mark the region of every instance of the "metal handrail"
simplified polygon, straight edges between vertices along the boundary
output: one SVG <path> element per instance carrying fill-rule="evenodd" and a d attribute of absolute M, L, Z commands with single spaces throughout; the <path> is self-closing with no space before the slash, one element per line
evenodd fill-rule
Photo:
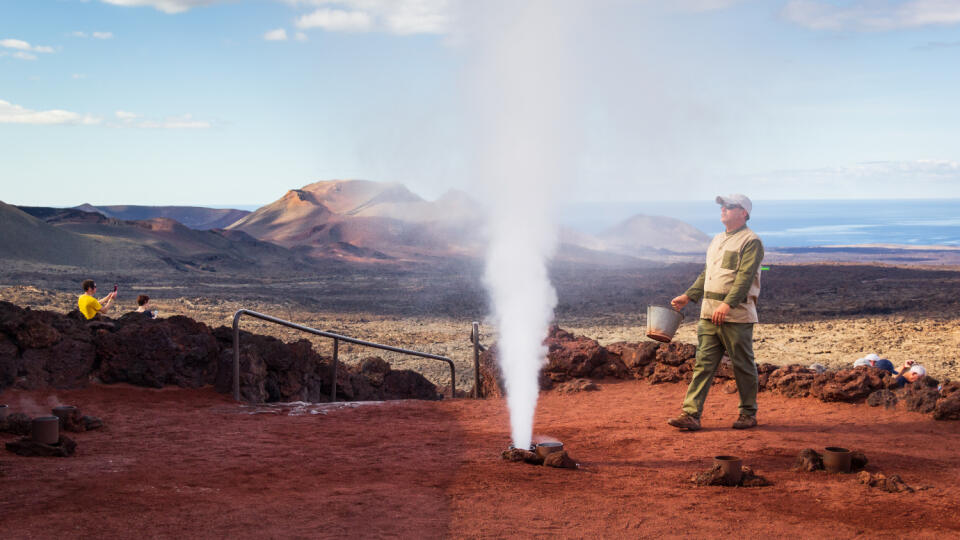
<path fill-rule="evenodd" d="M 240 309 L 234 315 L 233 324 L 234 366 L 233 391 L 235 400 L 240 402 L 240 372 L 239 319 L 245 314 L 252 317 L 316 335 L 333 339 L 332 382 L 331 401 L 336 401 L 336 395 L 339 341 L 343 341 L 354 344 L 394 352 L 443 361 L 450 365 L 451 377 L 451 397 L 455 397 L 455 367 L 453 361 L 446 357 L 423 352 L 415 351 L 357 339 L 300 325 L 295 323 L 246 309 Z"/>

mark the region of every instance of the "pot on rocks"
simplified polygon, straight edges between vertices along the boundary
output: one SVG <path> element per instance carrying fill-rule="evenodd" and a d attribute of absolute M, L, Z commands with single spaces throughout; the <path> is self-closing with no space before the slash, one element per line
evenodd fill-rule
<path fill-rule="evenodd" d="M 683 318 L 683 313 L 670 307 L 654 306 L 650 305 L 647 310 L 647 336 L 654 340 L 666 343 L 670 342 L 675 334 Z"/>
<path fill-rule="evenodd" d="M 563 450 L 563 443 L 559 442 L 545 442 L 537 444 L 536 449 L 536 454 L 541 458 L 545 459 L 550 453 L 558 452 Z"/>
<path fill-rule="evenodd" d="M 722 471 L 727 484 L 734 487 L 740 483 L 742 476 L 742 461 L 739 457 L 733 456 L 722 455 L 714 457 L 714 466 L 719 465 Z"/>
<path fill-rule="evenodd" d="M 49 445 L 56 444 L 59 440 L 59 418 L 55 416 L 33 418 L 31 426 L 31 437 L 33 441 Z"/>
<path fill-rule="evenodd" d="M 851 451 L 847 449 L 839 447 L 826 447 L 822 456 L 825 470 L 832 473 L 849 473 L 851 469 Z"/>

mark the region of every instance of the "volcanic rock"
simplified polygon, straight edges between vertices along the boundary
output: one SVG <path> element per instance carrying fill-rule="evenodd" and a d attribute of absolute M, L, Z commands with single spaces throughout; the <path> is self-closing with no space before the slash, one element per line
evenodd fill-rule
<path fill-rule="evenodd" d="M 89 331 L 83 322 L 48 311 L 37 311 L 21 308 L 8 302 L 0 302 L 0 390 L 8 386 L 30 389 L 49 387 L 62 388 L 72 388 L 82 386 L 86 383 L 96 360 Z"/>
<path fill-rule="evenodd" d="M 182 315 L 163 319 L 152 319 L 137 313 L 128 313 L 116 320 L 114 332 L 99 332 L 95 339 L 97 355 L 100 365 L 100 379 L 107 384 L 122 382 L 143 386 L 160 388 L 167 384 L 195 388 L 214 382 L 219 350 L 217 341 L 209 327 Z"/>
<path fill-rule="evenodd" d="M 865 402 L 870 406 L 875 407 L 883 405 L 886 408 L 894 408 L 898 402 L 898 397 L 894 392 L 888 389 L 880 389 L 870 394 Z"/>
<path fill-rule="evenodd" d="M 624 342 L 611 343 L 606 347 L 608 360 L 619 360 L 628 371 L 635 378 L 643 378 L 643 368 L 656 360 L 656 355 L 660 344 L 653 342 L 630 343 Z"/>
<path fill-rule="evenodd" d="M 729 483 L 720 464 L 715 464 L 711 469 L 696 474 L 691 477 L 690 481 L 698 486 L 751 487 L 759 487 L 772 485 L 765 477 L 757 475 L 750 467 L 745 466 L 741 467 L 741 478 L 739 483 L 735 484 Z"/>
<path fill-rule="evenodd" d="M 739 485 L 742 487 L 762 487 L 772 485 L 772 483 L 766 478 L 757 474 L 749 466 L 743 466 L 741 470 L 741 480 Z"/>
<path fill-rule="evenodd" d="M 79 409 L 74 409 L 71 413 L 63 418 L 61 424 L 61 429 L 70 432 L 83 432 L 101 428 L 104 425 L 102 419 L 91 416 L 82 415 Z"/>
<path fill-rule="evenodd" d="M 560 373 L 569 378 L 576 378 L 589 376 L 597 368 L 606 363 L 606 351 L 597 341 L 581 336 L 576 336 L 561 329 L 556 325 L 552 325 L 544 344 L 548 349 L 548 359 L 547 364 L 542 370 L 547 373 Z"/>
<path fill-rule="evenodd" d="M 543 459 L 543 465 L 548 467 L 572 469 L 577 469 L 579 466 L 577 462 L 571 458 L 565 450 L 550 453 Z"/>
<path fill-rule="evenodd" d="M 939 400 L 934 411 L 933 416 L 934 420 L 960 420 L 960 393 L 955 393 L 945 398 Z"/>
<path fill-rule="evenodd" d="M 929 377 L 924 377 L 912 383 L 907 384 L 904 390 L 902 398 L 907 410 L 924 413 L 929 413 L 934 411 L 937 407 L 937 403 L 940 397 L 940 393 L 935 386 L 929 386 L 923 382 Z"/>
<path fill-rule="evenodd" d="M 857 476 L 858 482 L 873 487 L 892 493 L 906 492 L 911 494 L 915 490 L 908 485 L 896 474 L 888 476 L 880 473 L 870 473 L 866 471 L 861 471 Z"/>
<path fill-rule="evenodd" d="M 821 455 L 813 449 L 808 448 L 801 450 L 795 461 L 793 468 L 794 471 L 811 472 L 825 469 Z"/>
<path fill-rule="evenodd" d="M 32 418 L 22 413 L 11 413 L 4 420 L 0 420 L 0 431 L 22 436 L 27 436 L 31 434 L 32 430 Z"/>
<path fill-rule="evenodd" d="M 501 453 L 501 457 L 504 461 L 513 462 L 522 462 L 537 465 L 543 464 L 543 460 L 535 452 L 518 448 L 511 448 Z"/>
<path fill-rule="evenodd" d="M 806 397 L 809 393 L 810 389 L 816 376 L 816 373 L 803 366 L 794 364 L 775 369 L 767 374 L 765 385 L 766 389 L 776 391 L 788 397 Z"/>
<path fill-rule="evenodd" d="M 824 402 L 853 402 L 865 398 L 873 392 L 886 387 L 885 380 L 888 376 L 887 372 L 877 368 L 869 367 L 865 368 L 853 368 L 845 369 L 835 372 L 828 372 L 815 376 L 813 383 L 810 388 L 810 394 Z"/>
<path fill-rule="evenodd" d="M 6 449 L 18 455 L 28 457 L 68 457 L 74 455 L 76 448 L 76 442 L 65 436 L 61 435 L 56 444 L 50 445 L 38 442 L 28 437 L 15 441 L 6 443 Z"/>
<path fill-rule="evenodd" d="M 368 357 L 360 361 L 360 373 L 373 387 L 382 387 L 386 376 L 390 371 L 390 366 L 388 362 L 378 357 Z"/>
<path fill-rule="evenodd" d="M 869 461 L 865 454 L 861 451 L 851 451 L 851 471 L 857 471 L 861 470 L 865 468 Z"/>
<path fill-rule="evenodd" d="M 574 379 L 560 384 L 555 387 L 555 390 L 560 393 L 574 393 L 586 391 L 596 391 L 600 390 L 600 386 L 589 379 Z"/>

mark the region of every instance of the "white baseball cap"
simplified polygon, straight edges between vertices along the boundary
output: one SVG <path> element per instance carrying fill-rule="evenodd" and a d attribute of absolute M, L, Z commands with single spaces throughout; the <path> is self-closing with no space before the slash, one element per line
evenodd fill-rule
<path fill-rule="evenodd" d="M 871 365 L 869 360 L 866 358 L 860 358 L 855 361 L 853 365 L 855 366 L 853 367 L 869 366 Z"/>
<path fill-rule="evenodd" d="M 916 374 L 921 377 L 926 376 L 926 371 L 925 369 L 922 365 L 916 364 L 910 368 L 910 372 Z"/>
<path fill-rule="evenodd" d="M 715 200 L 717 204 L 726 205 L 740 205 L 748 214 L 752 214 L 752 202 L 746 195 L 740 194 L 730 194 L 732 195 L 721 196 L 717 196 Z"/>
<path fill-rule="evenodd" d="M 875 353 L 869 353 L 863 358 L 869 361 L 874 362 L 881 360 L 880 356 Z"/>

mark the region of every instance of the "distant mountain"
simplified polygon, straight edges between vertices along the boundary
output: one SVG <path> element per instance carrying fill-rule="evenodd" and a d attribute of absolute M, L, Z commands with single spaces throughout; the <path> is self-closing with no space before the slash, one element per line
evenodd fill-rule
<path fill-rule="evenodd" d="M 606 250 L 647 259 L 651 250 L 664 250 L 677 253 L 703 253 L 710 242 L 710 237 L 698 229 L 680 220 L 661 216 L 636 215 L 596 235 L 602 242 Z"/>
<path fill-rule="evenodd" d="M 226 227 L 249 214 L 249 211 L 234 209 L 217 209 L 201 207 L 183 206 L 147 206 L 123 205 L 93 206 L 89 204 L 84 204 L 74 208 L 83 211 L 100 213 L 107 217 L 125 220 L 144 220 L 156 218 L 167 218 L 175 220 L 191 229 L 206 230 Z"/>
<path fill-rule="evenodd" d="M 317 182 L 288 192 L 278 200 L 261 208 L 230 226 L 229 230 L 241 230 L 257 238 L 289 247 L 306 246 L 314 256 L 341 258 L 351 260 L 406 260 L 474 254 L 481 248 L 477 232 L 481 214 L 476 204 L 464 194 L 453 191 L 433 202 L 424 200 L 400 184 L 355 180 L 333 180 Z"/>
<path fill-rule="evenodd" d="M 15 234 L 3 236 L 11 255 L 28 260 L 101 268 L 115 268 L 172 269 L 185 272 L 191 271 L 214 272 L 227 270 L 240 271 L 281 267 L 288 269 L 314 264 L 301 253 L 256 239 L 241 231 L 209 230 L 193 230 L 169 218 L 156 218 L 145 220 L 123 220 L 107 217 L 99 213 L 70 208 L 64 209 L 33 207 L 16 208 L 5 205 L 3 227 L 5 234 L 8 229 Z M 12 242 L 7 238 L 19 238 Z"/>
<path fill-rule="evenodd" d="M 112 241 L 107 238 L 93 238 L 73 233 L 53 225 L 28 213 L 17 207 L 0 202 L 0 251 L 4 262 L 11 263 L 18 260 L 46 264 L 87 267 L 101 267 L 119 264 L 127 265 L 143 263 L 155 258 L 139 246 L 123 241 Z M 61 209 L 42 209 L 42 214 L 53 215 Z M 87 219 L 88 214 L 74 210 L 68 210 L 83 219 Z M 98 219 L 93 215 L 89 215 L 91 219 Z"/>

